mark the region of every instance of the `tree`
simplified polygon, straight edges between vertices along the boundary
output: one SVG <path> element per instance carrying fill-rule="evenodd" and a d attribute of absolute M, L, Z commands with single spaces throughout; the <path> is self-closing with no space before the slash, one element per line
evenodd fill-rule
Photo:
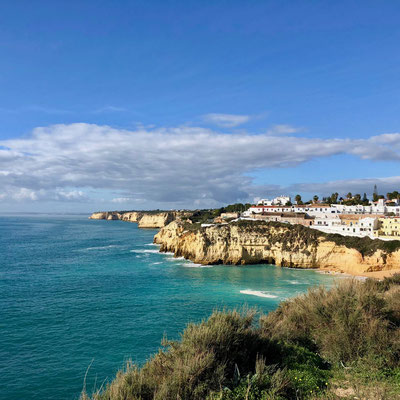
<path fill-rule="evenodd" d="M 387 199 L 390 200 L 398 199 L 399 197 L 399 193 L 398 191 L 395 191 L 387 193 Z"/>
<path fill-rule="evenodd" d="M 317 203 L 319 198 L 317 195 L 314 195 L 313 198 L 314 202 Z"/>
<path fill-rule="evenodd" d="M 302 203 L 302 199 L 300 195 L 298 193 L 295 197 L 295 200 L 297 204 L 301 204 Z"/>
<path fill-rule="evenodd" d="M 363 194 L 363 199 L 361 200 L 365 203 L 369 201 L 368 200 L 366 193 Z"/>
<path fill-rule="evenodd" d="M 373 201 L 376 202 L 378 201 L 379 197 L 376 183 L 374 186 L 373 197 Z"/>
<path fill-rule="evenodd" d="M 361 195 L 359 194 L 355 194 L 354 197 L 354 199 L 358 205 L 361 201 Z"/>
<path fill-rule="evenodd" d="M 331 198 L 331 203 L 336 204 L 338 200 L 339 195 L 336 191 L 335 193 L 332 193 Z"/>

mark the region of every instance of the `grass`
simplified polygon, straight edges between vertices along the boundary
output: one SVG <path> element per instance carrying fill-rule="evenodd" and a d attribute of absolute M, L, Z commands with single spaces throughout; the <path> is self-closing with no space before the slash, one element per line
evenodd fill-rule
<path fill-rule="evenodd" d="M 362 282 L 354 280 L 343 281 L 330 290 L 320 287 L 309 290 L 307 294 L 282 302 L 276 311 L 263 315 L 252 309 L 215 311 L 209 318 L 198 324 L 189 323 L 178 341 L 163 341 L 163 348 L 141 368 L 128 364 L 107 387 L 92 394 L 82 393 L 81 400 L 177 400 L 227 400 L 336 399 L 342 398 L 385 399 L 400 399 L 400 274 L 381 282 L 369 280 Z"/>

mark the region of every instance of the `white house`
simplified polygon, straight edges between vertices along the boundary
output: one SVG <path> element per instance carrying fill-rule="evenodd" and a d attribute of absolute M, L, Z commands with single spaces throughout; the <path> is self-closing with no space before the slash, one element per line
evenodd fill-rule
<path fill-rule="evenodd" d="M 291 202 L 291 198 L 289 196 L 281 195 L 271 200 L 267 199 L 262 199 L 258 201 L 257 205 L 262 205 L 269 206 L 276 205 L 280 205 L 284 206 L 285 205 L 289 202 Z"/>
<path fill-rule="evenodd" d="M 362 237 L 367 236 L 374 239 L 374 231 L 378 226 L 378 216 L 371 216 L 363 217 L 359 215 L 339 215 L 334 217 L 315 218 L 314 223 L 310 228 L 319 230 L 326 233 L 336 233 L 345 236 L 351 236 Z"/>
<path fill-rule="evenodd" d="M 305 213 L 310 216 L 319 217 L 351 214 L 354 215 L 384 215 L 392 212 L 395 216 L 400 216 L 400 205 L 390 206 L 386 206 L 384 201 L 382 198 L 375 204 L 365 206 L 363 205 L 352 205 L 334 204 L 330 205 L 324 204 L 316 204 L 294 205 L 290 206 L 283 204 L 265 204 L 268 203 L 277 203 L 278 201 L 282 203 L 291 197 L 283 196 L 270 200 L 260 200 L 256 206 L 251 207 L 241 215 L 245 217 L 251 217 L 251 215 L 260 213 L 269 212 L 285 213 L 289 212 L 294 213 Z"/>

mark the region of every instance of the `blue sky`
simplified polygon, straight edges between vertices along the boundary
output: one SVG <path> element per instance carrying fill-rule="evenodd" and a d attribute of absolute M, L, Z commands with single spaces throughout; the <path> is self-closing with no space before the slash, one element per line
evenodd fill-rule
<path fill-rule="evenodd" d="M 89 211 L 93 209 L 140 208 L 204 207 L 274 195 L 283 192 L 325 195 L 336 186 L 338 191 L 371 192 L 375 181 L 382 192 L 399 189 L 400 133 L 400 3 L 396 1 L 121 1 L 39 1 L 1 2 L 0 12 L 0 211 Z"/>

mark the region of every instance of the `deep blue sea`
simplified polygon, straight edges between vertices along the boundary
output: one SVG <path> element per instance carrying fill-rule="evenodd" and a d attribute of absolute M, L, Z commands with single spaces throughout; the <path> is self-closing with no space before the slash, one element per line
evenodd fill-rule
<path fill-rule="evenodd" d="M 160 254 L 152 242 L 156 230 L 139 230 L 135 224 L 118 221 L 88 220 L 86 216 L 34 216 L 0 217 L 0 398 L 10 400 L 77 399 L 82 388 L 85 372 L 92 362 L 87 381 L 87 388 L 100 387 L 105 380 L 110 380 L 128 358 L 142 364 L 152 353 L 157 351 L 164 334 L 175 339 L 189 321 L 200 321 L 218 307 L 256 306 L 265 312 L 274 309 L 281 300 L 305 291 L 311 286 L 319 284 L 332 285 L 335 277 L 312 271 L 280 268 L 268 265 L 238 267 L 226 266 L 202 267 L 182 259 L 175 259 L 171 254 Z"/>

